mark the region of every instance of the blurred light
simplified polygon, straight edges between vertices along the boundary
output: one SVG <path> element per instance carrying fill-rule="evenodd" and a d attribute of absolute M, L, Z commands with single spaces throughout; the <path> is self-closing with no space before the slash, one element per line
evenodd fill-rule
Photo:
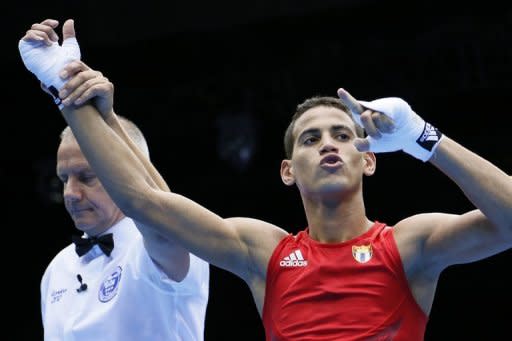
<path fill-rule="evenodd" d="M 217 153 L 222 160 L 227 162 L 238 171 L 245 171 L 250 165 L 256 150 L 258 139 L 258 125 L 256 120 L 250 113 L 244 112 L 236 113 L 224 113 L 218 116 L 216 121 L 217 133 Z"/>

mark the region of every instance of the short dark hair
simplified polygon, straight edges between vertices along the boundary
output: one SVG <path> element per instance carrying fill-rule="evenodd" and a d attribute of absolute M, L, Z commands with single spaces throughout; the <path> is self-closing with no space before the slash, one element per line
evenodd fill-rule
<path fill-rule="evenodd" d="M 286 158 L 291 159 L 294 147 L 294 140 L 293 131 L 296 121 L 307 111 L 318 106 L 330 107 L 338 109 L 344 112 L 353 120 L 352 116 L 348 107 L 341 99 L 329 96 L 315 96 L 309 98 L 297 105 L 296 110 L 286 130 L 284 137 L 284 146 Z M 358 137 L 364 137 L 364 129 L 357 124 L 355 124 L 356 128 L 356 133 Z"/>

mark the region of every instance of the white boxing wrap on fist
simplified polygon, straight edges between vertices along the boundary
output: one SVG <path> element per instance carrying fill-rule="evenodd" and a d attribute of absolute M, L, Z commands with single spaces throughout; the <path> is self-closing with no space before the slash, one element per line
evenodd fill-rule
<path fill-rule="evenodd" d="M 393 120 L 395 127 L 394 131 L 390 133 L 382 133 L 382 137 L 376 138 L 370 136 L 366 137 L 369 143 L 369 150 L 376 153 L 383 152 L 391 152 L 401 150 L 425 162 L 429 160 L 443 136 L 439 130 L 425 121 L 413 111 L 407 102 L 400 98 L 394 97 L 389 97 L 375 100 L 370 102 L 362 101 L 357 101 L 364 107 L 374 111 L 381 112 Z M 363 126 L 359 115 L 353 115 L 356 122 L 361 126 Z"/>
<path fill-rule="evenodd" d="M 75 37 L 71 37 L 64 40 L 61 46 L 56 42 L 49 46 L 42 42 L 19 40 L 19 50 L 25 67 L 35 75 L 50 91 L 54 97 L 57 105 L 62 109 L 62 105 L 58 95 L 58 92 L 67 81 L 60 78 L 59 73 L 67 64 L 74 60 L 80 60 L 81 57 L 79 45 Z"/>

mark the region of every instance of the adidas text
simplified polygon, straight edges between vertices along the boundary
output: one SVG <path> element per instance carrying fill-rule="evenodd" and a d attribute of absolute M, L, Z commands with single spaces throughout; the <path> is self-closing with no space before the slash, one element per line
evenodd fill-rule
<path fill-rule="evenodd" d="M 298 248 L 280 261 L 280 266 L 283 267 L 303 267 L 307 266 L 307 260 L 305 260 L 301 252 Z"/>
<path fill-rule="evenodd" d="M 307 266 L 307 260 L 283 260 L 281 261 L 280 262 L 280 266 L 283 267 L 302 267 Z"/>

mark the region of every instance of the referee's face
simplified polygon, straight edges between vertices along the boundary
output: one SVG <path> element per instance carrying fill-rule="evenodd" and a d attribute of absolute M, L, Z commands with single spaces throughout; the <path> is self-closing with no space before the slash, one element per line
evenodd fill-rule
<path fill-rule="evenodd" d="M 83 231 L 92 236 L 102 233 L 109 228 L 124 216 L 108 195 L 94 172 L 81 152 L 76 140 L 72 137 L 67 137 L 60 144 L 57 154 L 57 174 L 63 185 L 63 195 L 65 206 L 78 229 Z"/>

